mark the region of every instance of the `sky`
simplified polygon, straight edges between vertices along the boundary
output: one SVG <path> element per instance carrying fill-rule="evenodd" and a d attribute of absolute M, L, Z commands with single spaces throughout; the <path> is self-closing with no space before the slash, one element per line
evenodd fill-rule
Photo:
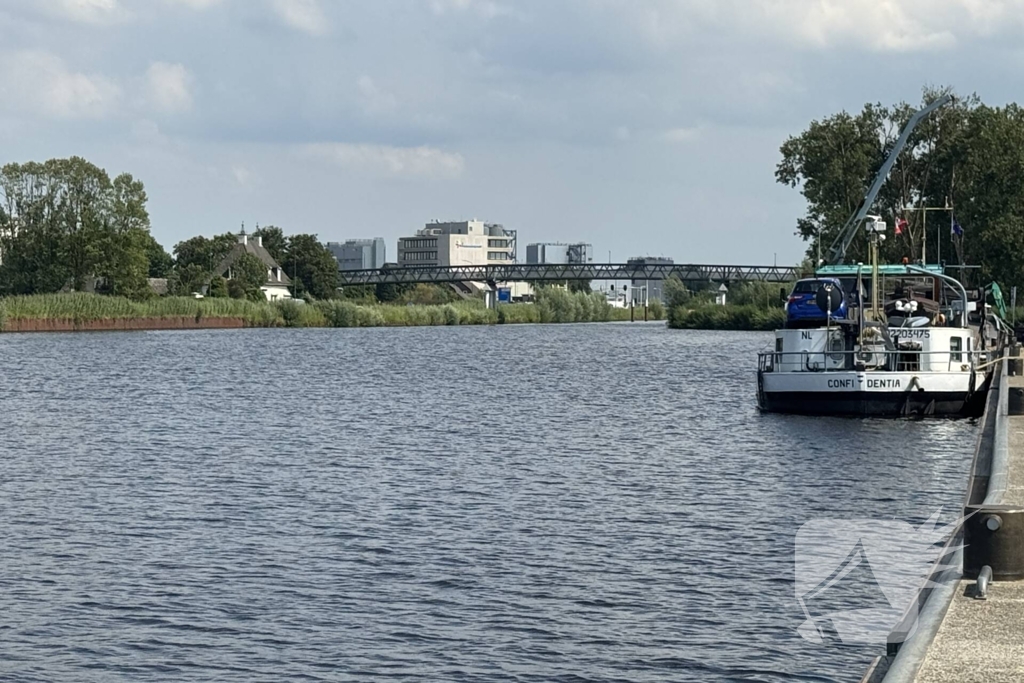
<path fill-rule="evenodd" d="M 483 219 L 518 231 L 521 259 L 529 242 L 590 241 L 600 262 L 642 255 L 672 256 L 677 262 L 762 265 L 799 262 L 805 246 L 793 233 L 805 206 L 798 191 L 773 180 L 781 143 L 815 120 L 871 102 L 918 102 L 924 85 L 948 85 L 996 106 L 1011 101 L 1024 83 L 1024 0 L 0 0 L 0 163 L 80 155 L 115 175 L 127 171 L 146 183 L 153 234 L 169 250 L 182 239 L 274 223 L 289 233 L 312 232 L 325 241 L 384 236 L 393 261 L 397 237 L 412 234 L 430 220 Z"/>

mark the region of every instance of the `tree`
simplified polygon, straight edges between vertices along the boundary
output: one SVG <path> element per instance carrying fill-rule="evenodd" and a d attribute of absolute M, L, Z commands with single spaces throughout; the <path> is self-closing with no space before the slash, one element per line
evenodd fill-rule
<path fill-rule="evenodd" d="M 985 106 L 972 94 L 940 109 L 918 125 L 871 209 L 892 225 L 902 216 L 910 223 L 899 238 L 891 234 L 882 251 L 883 259 L 894 262 L 904 258 L 919 260 L 927 231 L 928 261 L 981 265 L 980 271 L 964 271 L 965 278 L 979 277 L 974 286 L 996 280 L 1006 287 L 1024 285 L 1024 110 L 1014 103 L 1001 108 Z M 779 182 L 800 188 L 808 203 L 807 215 L 797 222 L 797 233 L 809 242 L 808 257 L 816 258 L 818 231 L 825 251 L 843 224 L 853 214 L 899 132 L 915 108 L 902 103 L 894 106 L 868 105 L 856 117 L 844 112 L 812 124 L 805 132 L 784 142 L 776 177 Z M 949 214 L 930 214 L 926 225 L 921 211 L 903 213 L 903 207 L 943 207 L 949 203 L 967 234 L 951 240 Z M 865 260 L 865 240 L 855 240 L 847 261 Z M 925 89 L 923 103 L 929 103 L 948 89 Z"/>
<path fill-rule="evenodd" d="M 282 264 L 286 272 L 294 281 L 295 295 L 300 296 L 307 293 L 318 300 L 332 298 L 337 295 L 338 281 L 338 268 L 337 261 L 328 249 L 314 235 L 308 234 L 292 235 L 288 240 L 288 246 Z"/>
<path fill-rule="evenodd" d="M 142 183 L 125 173 L 111 181 L 104 170 L 79 157 L 66 159 L 52 159 L 43 163 L 8 164 L 0 170 L 0 248 L 3 252 L 3 262 L 0 266 L 0 292 L 24 294 L 55 291 L 65 288 L 80 290 L 93 278 L 99 277 L 108 291 L 135 297 L 148 296 L 150 291 L 145 280 L 150 266 L 146 251 L 149 239 L 149 219 L 146 207 L 147 197 Z"/>
<path fill-rule="evenodd" d="M 216 276 L 212 278 L 208 292 L 208 296 L 212 298 L 226 298 L 229 296 L 228 281 L 224 278 L 220 276 Z"/>
<path fill-rule="evenodd" d="M 262 240 L 262 245 L 275 260 L 280 264 L 287 250 L 287 240 L 281 228 L 271 225 L 259 228 L 253 233 L 252 237 L 260 237 Z"/>
<path fill-rule="evenodd" d="M 104 277 L 107 290 L 112 294 L 140 298 L 151 294 L 147 280 L 150 266 L 148 248 L 152 238 L 149 232 L 149 216 L 145 207 L 147 198 L 143 185 L 128 174 L 122 174 L 113 180 L 109 224 L 100 243 L 102 251 L 98 266 L 98 273 Z"/>
<path fill-rule="evenodd" d="M 247 298 L 246 290 L 240 281 L 232 279 L 227 281 L 227 291 L 230 298 L 237 299 L 243 299 Z"/>
<path fill-rule="evenodd" d="M 174 266 L 174 259 L 156 240 L 152 235 L 149 235 L 145 247 L 148 261 L 149 273 L 149 278 L 168 278 Z"/>
<path fill-rule="evenodd" d="M 266 284 L 268 278 L 267 273 L 267 266 L 258 257 L 245 253 L 238 257 L 230 267 L 231 280 L 239 282 L 248 298 L 255 301 L 265 300 L 265 296 L 262 292 L 261 287 Z"/>
<path fill-rule="evenodd" d="M 590 280 L 570 280 L 568 282 L 567 289 L 573 293 L 591 293 L 592 289 Z"/>
<path fill-rule="evenodd" d="M 181 242 L 175 245 L 174 250 L 176 266 L 180 268 L 192 264 L 196 264 L 203 268 L 208 273 L 212 273 L 217 266 L 222 262 L 237 242 L 237 237 L 229 232 L 212 238 L 197 236 Z"/>
<path fill-rule="evenodd" d="M 375 296 L 378 301 L 382 303 L 393 303 L 400 300 L 403 296 L 411 290 L 413 286 L 412 284 L 383 283 L 375 285 Z"/>
<path fill-rule="evenodd" d="M 176 267 L 169 276 L 168 288 L 169 292 L 177 296 L 188 296 L 192 294 L 201 292 L 207 278 L 207 274 L 205 270 L 197 264 L 189 264 L 183 267 Z"/>
<path fill-rule="evenodd" d="M 782 158 L 776 170 L 776 181 L 800 189 L 808 204 L 807 214 L 797 222 L 797 234 L 809 242 L 808 256 L 816 260 L 820 240 L 822 258 L 827 259 L 829 248 L 839 235 L 839 230 L 858 208 L 878 170 L 894 146 L 901 131 L 917 108 L 902 103 L 888 107 L 878 104 L 867 104 L 859 114 L 840 113 L 810 124 L 809 128 L 798 136 L 789 138 L 781 147 Z M 979 102 L 973 95 L 941 108 L 919 123 L 896 162 L 871 209 L 893 226 L 898 218 L 908 219 L 907 228 L 885 244 L 883 252 L 887 259 L 919 258 L 926 228 L 934 245 L 936 227 L 924 223 L 924 213 L 904 212 L 905 207 L 944 206 L 952 191 L 953 172 L 951 151 L 962 134 L 971 112 Z M 950 92 L 947 88 L 925 88 L 921 107 Z M 858 240 L 851 246 L 848 261 L 866 259 L 865 240 Z"/>

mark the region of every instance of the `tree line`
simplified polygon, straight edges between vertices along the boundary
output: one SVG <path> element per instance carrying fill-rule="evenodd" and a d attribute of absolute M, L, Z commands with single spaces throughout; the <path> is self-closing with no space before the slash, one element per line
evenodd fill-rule
<path fill-rule="evenodd" d="M 880 214 L 891 227 L 881 253 L 887 262 L 919 261 L 926 246 L 928 262 L 981 267 L 962 271 L 974 286 L 996 281 L 1005 286 L 1024 286 L 1024 110 L 1014 102 L 1003 106 L 984 105 L 976 94 L 956 98 L 920 123 L 897 161 L 871 212 Z M 807 259 L 816 262 L 820 253 L 823 260 L 845 221 L 857 210 L 874 176 L 915 110 L 950 92 L 951 88 L 924 88 L 922 105 L 912 106 L 904 102 L 895 105 L 867 104 L 857 113 L 842 112 L 811 122 L 807 129 L 784 142 L 776 172 L 777 182 L 800 189 L 807 203 L 807 213 L 796 222 L 796 233 L 808 243 Z M 847 262 L 867 261 L 865 239 L 853 243 Z M 894 235 L 893 226 L 900 222 L 900 235 Z"/>
<path fill-rule="evenodd" d="M 139 299 L 155 296 L 148 278 L 167 278 L 170 294 L 185 295 L 205 290 L 211 295 L 259 299 L 259 286 L 266 282 L 266 267 L 257 257 L 246 254 L 233 264 L 234 283 L 218 278 L 217 268 L 239 240 L 235 234 L 227 233 L 208 238 L 200 235 L 177 243 L 171 256 L 152 236 L 144 184 L 126 172 L 111 179 L 107 171 L 79 157 L 42 162 L 10 163 L 0 168 L 0 296 L 87 290 Z M 337 293 L 337 261 L 314 234 L 285 235 L 283 229 L 269 225 L 254 232 L 291 280 L 294 296 L 321 299 L 333 298 Z"/>

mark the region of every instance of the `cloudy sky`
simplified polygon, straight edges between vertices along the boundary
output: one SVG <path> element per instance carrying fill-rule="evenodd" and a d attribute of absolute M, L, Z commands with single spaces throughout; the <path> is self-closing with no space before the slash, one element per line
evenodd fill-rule
<path fill-rule="evenodd" d="M 147 184 L 154 235 L 168 248 L 185 237 L 271 223 L 331 240 L 383 235 L 394 258 L 394 240 L 433 219 L 480 218 L 520 230 L 520 242 L 590 240 L 601 260 L 660 253 L 687 262 L 794 263 L 804 249 L 792 232 L 803 205 L 797 192 L 773 183 L 779 145 L 814 119 L 870 102 L 918 101 L 923 84 L 950 84 L 991 104 L 1004 104 L 1022 90 L 1024 0 L 0 0 L 0 163 L 81 155 L 115 173 L 129 171 Z"/>

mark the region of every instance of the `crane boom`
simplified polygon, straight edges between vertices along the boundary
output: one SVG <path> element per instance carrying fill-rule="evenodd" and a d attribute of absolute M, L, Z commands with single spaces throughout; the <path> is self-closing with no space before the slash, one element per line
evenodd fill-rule
<path fill-rule="evenodd" d="M 937 99 L 911 116 L 896 143 L 878 172 L 869 190 L 854 214 L 843 227 L 829 251 L 828 263 L 832 265 L 842 264 L 845 260 L 847 250 L 863 224 L 876 198 L 913 131 L 920 122 L 937 109 L 953 101 L 952 95 L 947 94 Z"/>

